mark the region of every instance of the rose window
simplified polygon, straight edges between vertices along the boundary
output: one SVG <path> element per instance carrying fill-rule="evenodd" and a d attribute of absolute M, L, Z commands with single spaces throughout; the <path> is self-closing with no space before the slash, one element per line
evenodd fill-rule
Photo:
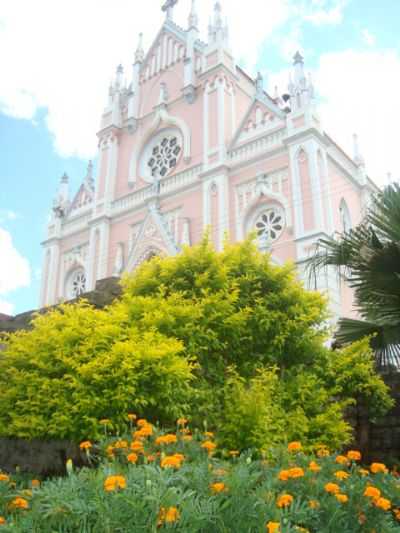
<path fill-rule="evenodd" d="M 164 177 L 177 165 L 178 157 L 182 149 L 178 142 L 178 140 L 176 136 L 167 137 L 166 135 L 158 144 L 153 147 L 151 155 L 147 163 L 153 177 Z"/>
<path fill-rule="evenodd" d="M 75 298 L 86 292 L 86 275 L 84 270 L 76 270 L 72 275 L 70 279 L 69 287 L 70 297 Z"/>
<path fill-rule="evenodd" d="M 278 239 L 281 235 L 283 231 L 284 227 L 284 215 L 280 210 L 272 208 L 264 212 L 256 219 L 255 223 L 255 227 L 257 231 L 258 235 L 260 239 L 270 241 L 274 241 Z"/>

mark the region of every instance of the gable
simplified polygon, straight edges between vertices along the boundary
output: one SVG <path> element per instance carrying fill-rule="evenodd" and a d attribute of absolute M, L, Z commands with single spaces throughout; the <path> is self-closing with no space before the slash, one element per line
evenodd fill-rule
<path fill-rule="evenodd" d="M 90 188 L 85 184 L 82 184 L 74 198 L 69 209 L 69 215 L 74 211 L 89 205 L 93 202 L 94 198 L 94 190 Z"/>
<path fill-rule="evenodd" d="M 252 138 L 274 129 L 285 124 L 283 112 L 280 109 L 274 102 L 267 97 L 263 98 L 255 98 L 249 108 L 233 138 L 230 149 L 234 148 L 235 146 Z"/>

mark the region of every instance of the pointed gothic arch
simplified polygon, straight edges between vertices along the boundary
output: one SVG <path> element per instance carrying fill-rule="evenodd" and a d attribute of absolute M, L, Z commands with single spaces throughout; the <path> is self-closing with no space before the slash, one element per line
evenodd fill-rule
<path fill-rule="evenodd" d="M 352 228 L 352 223 L 350 211 L 348 207 L 347 203 L 344 198 L 342 198 L 339 207 L 340 221 L 343 232 L 347 232 L 351 230 Z"/>

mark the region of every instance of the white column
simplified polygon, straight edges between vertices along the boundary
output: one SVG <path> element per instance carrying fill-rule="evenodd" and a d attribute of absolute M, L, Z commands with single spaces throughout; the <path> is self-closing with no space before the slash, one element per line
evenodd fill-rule
<path fill-rule="evenodd" d="M 206 169 L 208 166 L 208 161 L 209 139 L 209 87 L 207 82 L 204 89 L 203 102 L 203 163 Z"/>
<path fill-rule="evenodd" d="M 219 154 L 219 158 L 222 162 L 225 158 L 225 105 L 225 82 L 223 79 L 218 86 L 218 134 Z"/>
<path fill-rule="evenodd" d="M 304 232 L 303 204 L 301 186 L 299 167 L 298 160 L 298 153 L 300 147 L 295 145 L 296 146 L 290 146 L 289 150 L 290 158 L 291 173 L 293 189 L 293 198 L 294 224 L 294 234 L 295 238 L 299 238 L 303 236 Z"/>
<path fill-rule="evenodd" d="M 60 252 L 60 245 L 58 240 L 54 241 L 50 247 L 51 255 L 51 259 L 48 278 L 47 305 L 53 305 L 57 303 L 57 281 L 59 264 Z"/>

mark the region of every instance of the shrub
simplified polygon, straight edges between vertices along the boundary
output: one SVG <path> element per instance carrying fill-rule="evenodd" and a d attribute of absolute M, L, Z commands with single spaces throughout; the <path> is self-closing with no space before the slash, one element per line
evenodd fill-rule
<path fill-rule="evenodd" d="M 97 310 L 82 302 L 74 305 L 65 305 L 35 318 L 32 331 L 17 333 L 8 337 L 5 350 L 0 356 L 0 436 L 30 438 L 66 438 L 78 441 L 86 437 L 95 438 L 99 436 L 99 418 L 112 419 L 115 429 L 125 427 L 125 413 L 130 409 L 138 409 L 151 415 L 155 412 L 160 419 L 170 419 L 178 416 L 190 397 L 193 364 L 182 356 L 183 347 L 181 342 L 151 330 L 139 334 L 135 326 L 128 323 L 120 308 Z"/>

